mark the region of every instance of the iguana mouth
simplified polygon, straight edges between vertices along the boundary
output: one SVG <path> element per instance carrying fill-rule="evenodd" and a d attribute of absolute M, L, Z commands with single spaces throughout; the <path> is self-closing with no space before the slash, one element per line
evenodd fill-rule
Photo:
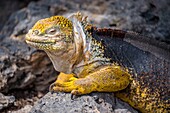
<path fill-rule="evenodd" d="M 49 42 L 44 42 L 34 41 L 26 40 L 26 43 L 29 44 L 29 45 L 39 49 L 46 50 L 50 50 L 55 43 Z"/>
<path fill-rule="evenodd" d="M 33 42 L 31 43 L 36 43 L 49 44 L 55 44 L 55 43 L 60 41 L 64 39 L 64 36 L 62 35 L 56 35 L 58 36 L 52 38 L 50 37 L 46 37 L 48 38 L 44 37 L 35 36 L 29 37 L 31 36 L 26 35 L 26 41 Z M 34 37 L 34 38 L 33 39 L 33 37 Z"/>
<path fill-rule="evenodd" d="M 38 40 L 32 40 L 26 39 L 26 42 L 30 43 L 41 44 L 51 44 L 49 45 L 54 44 L 58 41 L 52 40 L 44 40 L 46 41 Z"/>
<path fill-rule="evenodd" d="M 34 41 L 30 40 L 32 41 L 28 40 L 26 40 L 26 44 L 27 43 L 31 45 L 49 45 L 56 44 L 53 42 L 46 42 Z"/>
<path fill-rule="evenodd" d="M 56 37 L 47 37 L 43 36 L 45 37 L 33 36 L 31 35 L 30 37 L 29 33 L 27 36 L 26 34 L 26 40 L 25 38 L 26 43 L 36 48 L 44 50 L 53 50 L 55 45 L 55 49 L 57 44 L 58 45 L 57 43 L 59 43 L 63 41 L 63 35 L 59 35 Z"/>

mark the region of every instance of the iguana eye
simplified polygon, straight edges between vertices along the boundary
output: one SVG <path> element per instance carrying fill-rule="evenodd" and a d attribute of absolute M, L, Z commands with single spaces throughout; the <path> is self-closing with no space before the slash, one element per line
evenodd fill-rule
<path fill-rule="evenodd" d="M 50 29 L 47 31 L 47 33 L 52 35 L 55 34 L 57 30 L 54 28 Z"/>

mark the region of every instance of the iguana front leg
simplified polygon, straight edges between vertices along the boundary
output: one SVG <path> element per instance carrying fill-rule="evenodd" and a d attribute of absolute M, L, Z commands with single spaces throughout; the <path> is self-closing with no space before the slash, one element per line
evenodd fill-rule
<path fill-rule="evenodd" d="M 62 86 L 67 82 L 77 79 L 77 78 L 74 77 L 74 74 L 70 74 L 60 73 L 57 78 L 57 80 L 53 83 L 51 84 L 49 89 L 50 91 L 54 91 L 54 88 L 57 86 Z"/>
<path fill-rule="evenodd" d="M 72 94 L 77 95 L 86 94 L 90 93 L 94 91 L 105 92 L 112 92 L 116 91 L 121 90 L 127 87 L 130 82 L 130 75 L 125 71 L 120 68 L 120 66 L 115 66 L 115 65 L 113 66 L 106 66 L 99 69 L 95 69 L 97 70 L 93 72 L 88 74 L 88 75 L 83 78 L 74 78 L 74 76 L 72 80 L 72 76 L 68 81 L 61 83 L 63 84 L 58 85 L 58 83 L 54 88 L 53 86 L 53 91 L 71 92 Z"/>

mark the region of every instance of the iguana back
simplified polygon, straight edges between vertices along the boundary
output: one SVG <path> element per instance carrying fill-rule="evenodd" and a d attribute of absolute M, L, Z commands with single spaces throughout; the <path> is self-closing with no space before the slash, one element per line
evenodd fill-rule
<path fill-rule="evenodd" d="M 119 30 L 105 29 L 100 29 L 94 28 L 92 29 L 91 30 L 92 34 L 95 39 L 102 42 L 102 43 L 105 47 L 105 55 L 111 58 L 113 62 L 116 62 L 121 65 L 129 69 L 132 75 L 133 80 L 129 86 L 124 90 L 118 92 L 117 95 L 119 97 L 133 106 L 138 108 L 140 111 L 147 112 L 143 109 L 154 112 L 153 108 L 160 108 L 160 112 L 168 112 L 163 110 L 163 108 L 167 109 L 167 111 L 170 107 L 170 83 L 169 85 L 170 77 L 170 45 L 163 43 L 151 38 L 142 36 L 136 33 L 123 31 Z"/>

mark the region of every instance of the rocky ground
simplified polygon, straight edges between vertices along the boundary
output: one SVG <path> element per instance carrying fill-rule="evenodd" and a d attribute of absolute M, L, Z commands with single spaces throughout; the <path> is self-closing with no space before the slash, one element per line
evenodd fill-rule
<path fill-rule="evenodd" d="M 40 113 L 45 112 L 53 112 L 58 111 L 60 107 L 63 112 L 71 111 L 69 112 L 87 112 L 87 111 L 96 113 L 101 112 L 106 110 L 108 113 L 116 111 L 117 112 L 137 112 L 125 103 L 113 97 L 113 95 L 105 93 L 106 94 L 94 93 L 90 95 L 85 95 L 72 100 L 70 98 L 70 94 L 66 94 L 60 93 L 55 94 L 47 93 L 49 85 L 55 80 L 58 73 L 54 69 L 50 61 L 44 52 L 33 48 L 28 46 L 24 41 L 24 36 L 37 20 L 54 15 L 62 15 L 66 16 L 74 12 L 81 11 L 84 15 L 89 16 L 89 21 L 98 27 L 105 27 L 116 28 L 133 31 L 155 38 L 166 43 L 170 43 L 170 20 L 169 22 L 170 14 L 170 1 L 166 0 L 119 0 L 81 0 L 83 1 L 75 0 L 41 0 L 37 1 L 27 1 L 28 6 L 22 5 L 25 7 L 17 11 L 11 10 L 9 18 L 5 17 L 7 21 L 0 24 L 1 29 L 0 34 L 0 93 L 0 112 L 17 112 L 15 113 L 23 112 L 21 113 L 30 111 L 34 113 L 36 112 Z M 38 99 L 39 101 L 34 105 L 34 104 Z"/>

